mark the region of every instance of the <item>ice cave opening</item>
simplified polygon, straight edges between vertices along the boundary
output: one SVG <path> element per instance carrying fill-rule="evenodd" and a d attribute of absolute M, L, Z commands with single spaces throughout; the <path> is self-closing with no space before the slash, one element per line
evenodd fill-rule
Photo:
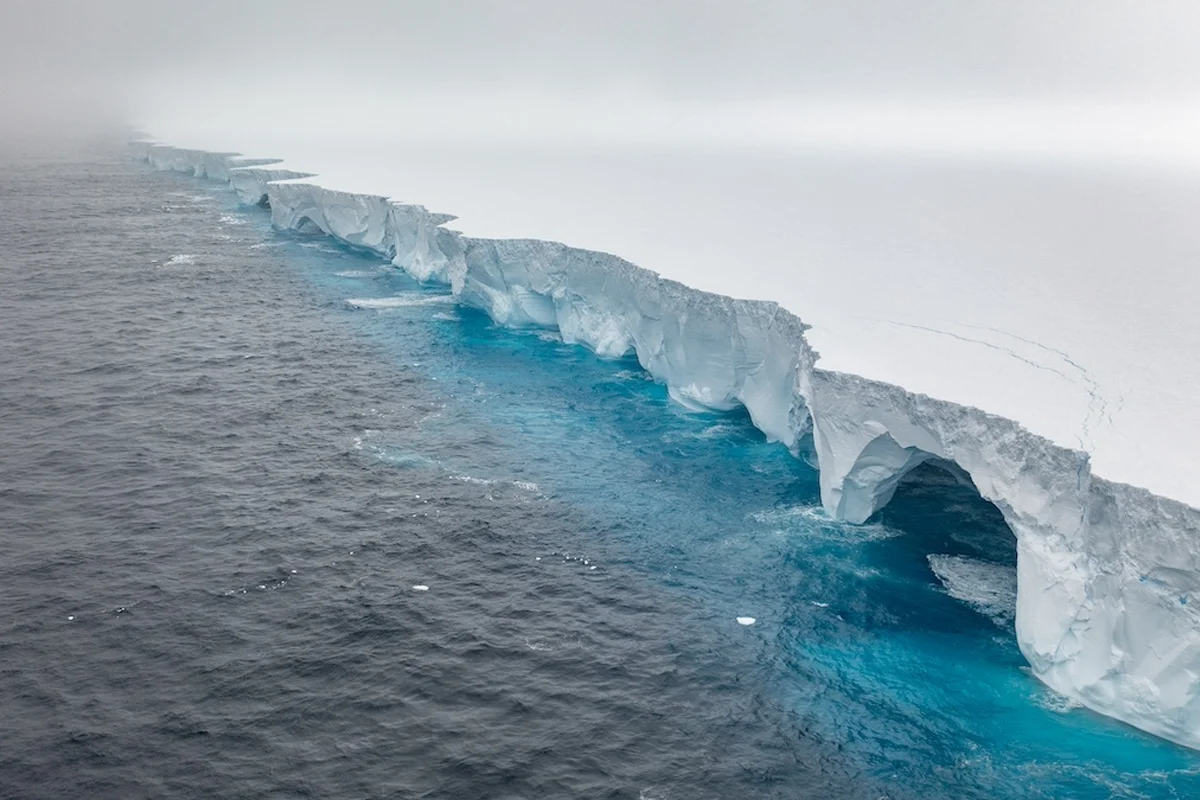
<path fill-rule="evenodd" d="M 916 627 L 958 633 L 970 628 L 995 635 L 995 625 L 1014 638 L 1017 579 L 1017 540 L 997 506 L 983 498 L 963 470 L 951 462 L 924 454 L 925 458 L 897 478 L 888 503 L 868 520 L 895 534 L 878 540 L 872 560 L 897 580 L 890 582 L 900 590 L 884 603 Z M 912 594 L 902 587 L 921 584 L 944 598 L 935 603 L 913 603 Z"/>
<path fill-rule="evenodd" d="M 301 216 L 295 221 L 291 227 L 292 233 L 307 236 L 323 236 L 327 233 L 319 225 L 310 218 L 306 216 Z"/>

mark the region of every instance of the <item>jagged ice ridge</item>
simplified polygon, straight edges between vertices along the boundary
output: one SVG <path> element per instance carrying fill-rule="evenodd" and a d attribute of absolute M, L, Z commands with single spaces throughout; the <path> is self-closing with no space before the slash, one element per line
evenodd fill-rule
<path fill-rule="evenodd" d="M 243 203 L 269 206 L 274 225 L 286 229 L 318 229 L 343 243 L 379 254 L 420 281 L 448 284 L 457 302 L 484 311 L 501 325 L 555 327 L 567 342 L 583 344 L 606 358 L 635 353 L 641 365 L 685 405 L 722 410 L 743 406 L 767 438 L 816 457 L 823 506 L 831 517 L 861 524 L 890 500 L 904 474 L 931 460 L 967 481 L 1000 510 L 1018 542 L 1016 630 L 1019 647 L 1040 680 L 1091 709 L 1192 748 L 1200 748 L 1200 610 L 1194 601 L 1200 588 L 1200 511 L 1183 503 L 1093 475 L 1087 453 L 1055 444 L 1011 420 L 863 377 L 821 369 L 799 318 L 774 303 L 734 299 L 693 289 L 612 255 L 539 240 L 472 239 L 444 226 L 455 217 L 380 196 L 342 192 L 320 186 L 307 174 L 279 167 L 277 161 L 134 141 L 133 154 L 162 170 L 174 170 L 228 183 Z"/>

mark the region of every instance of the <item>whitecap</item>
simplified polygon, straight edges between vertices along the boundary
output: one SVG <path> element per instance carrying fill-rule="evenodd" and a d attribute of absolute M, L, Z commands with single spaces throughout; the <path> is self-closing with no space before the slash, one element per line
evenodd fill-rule
<path fill-rule="evenodd" d="M 1074 699 L 1049 690 L 1041 692 L 1037 704 L 1041 707 L 1054 713 L 1065 714 L 1084 707 L 1079 701 Z"/>
<path fill-rule="evenodd" d="M 901 533 L 877 523 L 856 525 L 831 519 L 820 505 L 788 505 L 750 513 L 749 518 L 758 523 L 784 530 L 802 526 L 806 536 L 813 540 L 853 545 L 893 538 Z"/>
<path fill-rule="evenodd" d="M 759 523 L 770 524 L 800 518 L 828 523 L 833 522 L 824 511 L 821 506 L 805 505 L 790 505 L 750 513 L 750 518 Z"/>
<path fill-rule="evenodd" d="M 419 454 L 401 450 L 395 450 L 371 445 L 370 450 L 378 460 L 399 467 L 423 467 L 432 466 L 435 462 L 425 456 Z"/>
<path fill-rule="evenodd" d="M 165 262 L 164 266 L 174 266 L 195 264 L 198 256 L 194 254 L 178 254 L 173 256 Z"/>
<path fill-rule="evenodd" d="M 455 480 L 475 485 L 491 486 L 497 483 L 495 480 L 480 478 L 468 475 L 462 475 L 456 474 L 450 476 L 452 480 Z"/>
<path fill-rule="evenodd" d="M 737 430 L 735 426 L 725 423 L 717 423 L 695 434 L 694 438 L 705 440 L 725 436 Z"/>

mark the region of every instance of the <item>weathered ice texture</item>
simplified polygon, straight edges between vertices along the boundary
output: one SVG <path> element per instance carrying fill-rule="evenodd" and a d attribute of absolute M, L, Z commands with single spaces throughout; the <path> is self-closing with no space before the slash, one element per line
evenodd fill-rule
<path fill-rule="evenodd" d="M 797 451 L 810 440 L 819 466 L 822 502 L 830 516 L 860 524 L 890 500 L 904 474 L 932 460 L 971 484 L 1001 511 L 1018 541 L 1017 635 L 1020 648 L 1040 680 L 1093 709 L 1191 747 L 1200 747 L 1200 547 L 1200 510 L 1092 475 L 1087 455 L 1030 433 L 1016 422 L 855 375 L 819 369 L 800 318 L 770 302 L 739 300 L 698 291 L 613 256 L 546 241 L 473 239 L 443 227 L 454 218 L 378 196 L 345 193 L 322 187 L 291 170 L 249 165 L 235 156 L 134 142 L 133 153 L 158 167 L 229 182 L 244 203 L 269 203 L 275 226 L 320 230 L 349 245 L 375 252 L 420 280 L 447 283 L 460 303 L 483 310 L 504 325 L 549 327 L 609 358 L 634 352 L 645 369 L 667 385 L 673 398 L 689 406 L 724 410 L 743 405 L 766 436 Z"/>

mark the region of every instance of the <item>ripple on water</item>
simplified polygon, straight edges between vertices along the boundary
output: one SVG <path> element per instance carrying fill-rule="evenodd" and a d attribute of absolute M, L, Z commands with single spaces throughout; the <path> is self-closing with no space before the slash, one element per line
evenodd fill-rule
<path fill-rule="evenodd" d="M 1188 758 L 1086 714 L 1043 710 L 1008 635 L 939 588 L 925 553 L 958 555 L 952 545 L 920 551 L 913 525 L 844 526 L 824 518 L 815 505 L 815 477 L 730 418 L 672 412 L 665 391 L 629 360 L 614 363 L 533 335 L 515 337 L 394 274 L 354 286 L 357 299 L 420 298 L 406 313 L 363 314 L 345 302 L 347 270 L 373 271 L 378 264 L 331 245 L 270 233 L 267 211 L 239 210 L 230 196 L 195 202 L 197 182 L 103 159 L 0 174 L 0 259 L 22 267 L 1 271 L 0 441 L 39 445 L 0 448 L 0 574 L 12 623 L 0 630 L 5 690 L 0 697 L 0 783 L 11 796 L 361 796 L 702 798 L 1197 796 Z M 244 216 L 237 239 L 213 236 L 223 214 Z M 151 269 L 170 254 L 204 254 L 182 269 Z M 888 579 L 858 580 L 855 564 L 882 553 L 874 567 Z M 701 432 L 668 449 L 664 434 Z M 921 568 L 895 580 L 896 562 Z"/>

